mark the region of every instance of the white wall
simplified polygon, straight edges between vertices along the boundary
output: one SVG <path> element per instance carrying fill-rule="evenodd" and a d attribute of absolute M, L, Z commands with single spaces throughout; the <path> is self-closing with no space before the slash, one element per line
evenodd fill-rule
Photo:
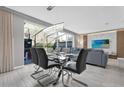
<path fill-rule="evenodd" d="M 24 20 L 21 18 L 15 15 L 14 16 L 14 67 L 20 66 L 24 65 Z"/>
<path fill-rule="evenodd" d="M 110 48 L 106 49 L 103 49 L 104 51 L 109 53 L 112 54 L 110 53 L 115 53 L 116 55 L 117 51 L 117 32 L 115 31 L 111 31 L 109 32 L 105 32 L 90 34 L 88 36 L 88 48 L 92 48 L 92 40 L 98 40 L 105 39 L 109 39 L 110 41 Z"/>

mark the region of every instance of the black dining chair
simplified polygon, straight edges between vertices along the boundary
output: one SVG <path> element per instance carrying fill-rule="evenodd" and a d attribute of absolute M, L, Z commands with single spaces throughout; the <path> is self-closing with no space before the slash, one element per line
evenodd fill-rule
<path fill-rule="evenodd" d="M 31 48 L 30 50 L 31 54 L 31 59 L 33 64 L 35 64 L 34 67 L 35 70 L 34 73 L 31 74 L 31 76 L 33 79 L 37 79 L 40 78 L 35 76 L 35 75 L 41 72 L 43 72 L 43 70 L 40 70 L 39 72 L 40 67 L 38 63 L 38 56 L 35 48 Z"/>
<path fill-rule="evenodd" d="M 60 64 L 57 59 L 57 62 L 55 58 L 55 61 L 54 59 L 50 60 L 52 59 L 49 60 L 45 50 L 44 48 L 36 48 L 36 51 L 38 56 L 38 60 L 39 64 L 37 64 L 45 70 L 51 69 L 55 67 L 58 68 L 60 67 Z M 38 79 L 39 84 L 43 86 L 45 85 L 41 83 L 40 80 L 47 76 L 48 76 L 48 74 L 44 74 L 42 78 Z M 49 84 L 53 82 L 54 82 L 54 80 L 50 82 L 49 83 Z"/>
<path fill-rule="evenodd" d="M 69 86 L 65 84 L 64 81 L 64 75 L 65 77 L 64 73 L 65 71 L 67 75 L 68 73 L 68 78 L 71 77 L 72 79 L 73 80 L 85 86 L 89 86 L 88 85 L 74 78 L 73 77 L 72 75 L 73 73 L 80 74 L 84 71 L 86 70 L 86 60 L 88 52 L 86 49 L 81 49 L 80 53 L 79 54 L 76 62 L 68 62 L 66 66 L 63 67 L 62 80 L 64 86 Z"/>

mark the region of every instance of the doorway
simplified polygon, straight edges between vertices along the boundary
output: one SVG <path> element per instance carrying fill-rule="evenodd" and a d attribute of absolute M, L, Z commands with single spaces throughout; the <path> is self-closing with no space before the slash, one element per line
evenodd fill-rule
<path fill-rule="evenodd" d="M 33 23 L 28 21 L 25 21 L 24 24 L 24 65 L 31 64 L 32 63 L 30 49 L 31 48 L 35 46 L 34 41 L 35 43 L 34 39 L 34 35 L 40 31 L 45 27 L 38 24 Z"/>

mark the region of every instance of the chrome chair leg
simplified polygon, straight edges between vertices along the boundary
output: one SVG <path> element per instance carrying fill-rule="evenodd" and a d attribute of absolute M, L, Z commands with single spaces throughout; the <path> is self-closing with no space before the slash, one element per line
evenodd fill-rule
<path fill-rule="evenodd" d="M 36 81 L 42 86 L 45 87 L 44 84 L 41 83 L 40 80 L 48 76 L 49 76 L 54 80 L 49 81 L 46 85 L 52 84 L 52 83 L 56 82 L 56 79 L 53 79 L 53 75 L 57 72 L 54 71 L 54 68 L 51 69 L 50 68 L 48 73 L 44 75 L 45 76 L 41 78 Z M 55 72 L 55 73 L 54 74 L 54 72 Z"/>
<path fill-rule="evenodd" d="M 68 74 L 68 78 L 71 77 L 72 79 L 72 80 L 76 81 L 76 82 L 81 84 L 82 85 L 86 87 L 87 87 L 89 86 L 85 83 L 74 78 L 71 72 L 66 71 Z M 67 86 L 70 87 L 64 83 L 64 76 L 62 76 L 62 81 L 63 85 L 67 87 Z"/>
<path fill-rule="evenodd" d="M 36 68 L 37 67 L 34 67 L 35 69 L 34 73 L 31 74 L 31 77 L 36 80 L 40 77 L 37 77 L 36 79 L 35 75 L 44 71 L 42 70 L 39 71 L 40 67 Z"/>
<path fill-rule="evenodd" d="M 71 78 L 75 81 L 85 86 L 86 87 L 87 87 L 89 86 L 85 83 L 81 81 L 80 81 L 73 77 L 72 72 L 71 74 Z"/>
<path fill-rule="evenodd" d="M 85 83 L 74 78 L 72 78 L 73 80 L 85 86 L 86 87 L 87 87 L 89 86 Z"/>
<path fill-rule="evenodd" d="M 50 69 L 49 69 L 48 73 L 46 73 L 39 77 L 38 81 L 46 77 L 51 75 L 52 74 L 52 70 Z M 44 72 L 45 72 L 45 71 L 44 70 Z"/>
<path fill-rule="evenodd" d="M 64 69 L 62 72 L 62 82 L 63 86 L 68 87 L 64 82 L 64 76 L 67 75 L 68 75 L 67 80 L 68 80 L 69 80 L 69 76 L 67 72 L 64 74 Z M 67 81 L 67 82 L 68 82 L 68 81 Z"/>
<path fill-rule="evenodd" d="M 53 85 L 56 85 L 58 82 L 62 73 L 62 69 L 63 70 L 61 66 L 57 77 L 58 78 L 54 81 Z"/>

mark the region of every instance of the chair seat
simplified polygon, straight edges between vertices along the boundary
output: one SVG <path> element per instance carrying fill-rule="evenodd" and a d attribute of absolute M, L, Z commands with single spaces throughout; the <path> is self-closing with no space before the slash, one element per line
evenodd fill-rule
<path fill-rule="evenodd" d="M 70 61 L 62 68 L 76 73 L 77 73 L 76 66 L 76 62 Z"/>
<path fill-rule="evenodd" d="M 48 67 L 46 68 L 51 68 L 56 66 L 60 66 L 60 64 L 53 61 L 49 61 L 48 63 Z"/>

